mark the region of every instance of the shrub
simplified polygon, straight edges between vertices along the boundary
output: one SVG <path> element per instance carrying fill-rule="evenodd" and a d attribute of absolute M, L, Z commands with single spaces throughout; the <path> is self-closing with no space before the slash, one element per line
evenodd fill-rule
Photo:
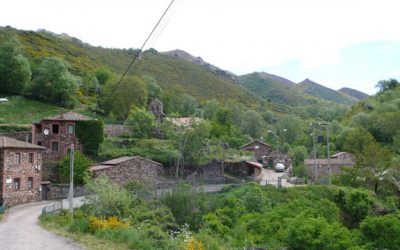
<path fill-rule="evenodd" d="M 96 232 L 97 230 L 104 229 L 111 229 L 122 228 L 126 228 L 130 225 L 129 224 L 128 222 L 124 222 L 118 219 L 117 217 L 113 216 L 106 219 L 96 218 L 98 217 L 92 216 L 89 219 L 89 230 L 92 232 Z"/>
<path fill-rule="evenodd" d="M 91 155 L 97 155 L 100 144 L 103 142 L 104 138 L 104 125 L 103 121 L 99 120 L 90 120 L 88 121 L 80 121 L 76 122 L 76 135 L 80 142 L 83 146 L 84 153 Z"/>
<path fill-rule="evenodd" d="M 117 185 L 110 182 L 106 177 L 102 176 L 102 177 L 97 178 L 87 184 L 86 186 L 89 191 L 93 193 L 93 195 L 87 197 L 88 202 L 88 206 L 86 208 L 87 212 L 93 215 L 101 217 L 109 217 L 116 216 L 122 218 L 130 214 L 131 206 L 134 200 L 132 195 L 126 190 L 121 188 Z"/>
<path fill-rule="evenodd" d="M 351 217 L 351 221 L 354 223 L 358 223 L 360 222 L 369 215 L 371 214 L 372 210 L 372 202 L 367 192 L 359 190 L 353 190 L 348 194 L 347 195 L 346 194 L 344 207 Z"/>
<path fill-rule="evenodd" d="M 80 185 L 84 184 L 86 179 L 88 175 L 88 170 L 91 164 L 91 161 L 86 157 L 78 151 L 74 151 L 74 183 L 78 185 Z M 61 178 L 61 181 L 65 183 L 69 182 L 70 174 L 70 157 L 66 155 L 58 164 L 58 171 Z"/>
<path fill-rule="evenodd" d="M 364 242 L 367 242 L 371 249 L 387 249 L 396 250 L 400 249 L 400 221 L 399 217 L 393 214 L 383 216 L 375 217 L 370 217 L 366 219 L 362 222 L 360 227 L 362 234 L 362 238 Z"/>

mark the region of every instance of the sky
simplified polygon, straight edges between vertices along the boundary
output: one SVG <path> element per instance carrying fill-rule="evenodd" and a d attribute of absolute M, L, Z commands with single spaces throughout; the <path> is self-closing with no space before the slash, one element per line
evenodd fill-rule
<path fill-rule="evenodd" d="M 201 58 L 208 62 L 236 74 L 243 74 L 260 71 L 279 75 L 295 82 L 299 82 L 307 78 L 331 88 L 336 89 L 346 86 L 371 94 L 376 92 L 375 85 L 380 80 L 392 78 L 400 79 L 400 39 L 399 12 L 400 2 L 395 0 L 233 0 L 175 0 L 174 4 L 145 48 L 154 48 L 160 51 L 181 49 Z M 35 0 L 7 0 L 2 2 L 0 13 L 0 26 L 10 25 L 15 28 L 30 30 L 45 29 L 55 33 L 65 33 L 92 45 L 113 48 L 139 48 L 171 0 Z"/>

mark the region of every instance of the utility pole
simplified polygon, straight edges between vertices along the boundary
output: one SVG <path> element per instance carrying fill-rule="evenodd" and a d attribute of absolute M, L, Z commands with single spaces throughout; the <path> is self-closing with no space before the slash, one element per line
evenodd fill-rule
<path fill-rule="evenodd" d="M 314 162 L 315 164 L 316 158 L 316 147 L 315 143 L 316 137 L 315 138 L 316 133 L 315 131 L 315 127 L 314 123 L 311 123 L 312 127 L 312 132 L 313 148 L 313 156 Z M 317 170 L 317 166 L 314 164 L 313 169 L 314 167 L 314 176 L 316 182 L 318 177 L 317 175 L 318 171 Z"/>
<path fill-rule="evenodd" d="M 327 123 L 327 153 L 328 169 L 328 185 L 331 185 L 331 172 L 330 155 L 330 151 L 329 134 L 329 123 Z"/>
<path fill-rule="evenodd" d="M 71 144 L 70 151 L 70 179 L 69 196 L 69 211 L 71 214 L 72 216 L 73 210 L 73 185 L 74 169 L 74 144 Z"/>

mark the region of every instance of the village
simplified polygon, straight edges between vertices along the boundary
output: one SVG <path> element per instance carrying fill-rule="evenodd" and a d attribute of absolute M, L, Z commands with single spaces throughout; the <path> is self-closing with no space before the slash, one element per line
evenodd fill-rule
<path fill-rule="evenodd" d="M 65 112 L 61 109 L 60 114 L 42 119 L 36 123 L 32 124 L 32 131 L 27 133 L 18 133 L 0 137 L 1 158 L 0 179 L 1 188 L 0 197 L 3 207 L 10 207 L 30 202 L 35 202 L 43 200 L 56 200 L 68 198 L 69 183 L 59 183 L 55 162 L 70 155 L 71 149 L 83 152 L 83 147 L 76 135 L 76 123 L 93 120 L 90 117 L 73 112 Z M 288 187 L 305 184 L 304 180 L 292 175 L 292 161 L 289 156 L 278 149 L 273 149 L 267 142 L 257 139 L 241 146 L 239 150 L 248 153 L 248 159 L 243 161 L 221 160 L 214 159 L 211 163 L 197 167 L 183 177 L 188 183 L 206 185 L 213 180 L 215 186 L 212 190 L 217 191 L 228 183 L 223 174 L 228 173 L 247 181 L 255 181 L 262 185 L 274 185 L 280 187 Z M 105 176 L 113 182 L 119 185 L 124 185 L 132 181 L 144 182 L 161 189 L 174 187 L 174 179 L 167 175 L 165 167 L 156 161 L 137 155 L 128 155 L 93 164 L 89 169 L 91 177 Z M 318 182 L 322 180 L 326 182 L 331 175 L 340 173 L 342 167 L 351 167 L 355 165 L 354 158 L 350 153 L 339 152 L 331 155 L 328 159 L 304 159 L 309 177 L 308 183 Z M 168 119 L 163 110 L 163 103 L 156 99 L 150 103 L 148 108 L 154 115 L 156 124 L 154 133 L 160 134 L 160 128 L 164 119 Z M 106 125 L 104 133 L 108 136 L 117 136 L 124 131 L 123 125 Z M 173 123 L 179 126 L 190 127 L 192 122 L 196 122 L 195 118 L 172 118 Z M 87 194 L 82 186 L 76 186 L 74 197 Z"/>

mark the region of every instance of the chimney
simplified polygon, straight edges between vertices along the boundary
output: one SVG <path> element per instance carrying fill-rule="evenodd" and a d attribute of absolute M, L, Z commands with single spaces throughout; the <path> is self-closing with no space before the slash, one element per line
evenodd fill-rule
<path fill-rule="evenodd" d="M 64 110 L 65 109 L 61 108 L 60 113 L 60 119 L 64 119 Z"/>

